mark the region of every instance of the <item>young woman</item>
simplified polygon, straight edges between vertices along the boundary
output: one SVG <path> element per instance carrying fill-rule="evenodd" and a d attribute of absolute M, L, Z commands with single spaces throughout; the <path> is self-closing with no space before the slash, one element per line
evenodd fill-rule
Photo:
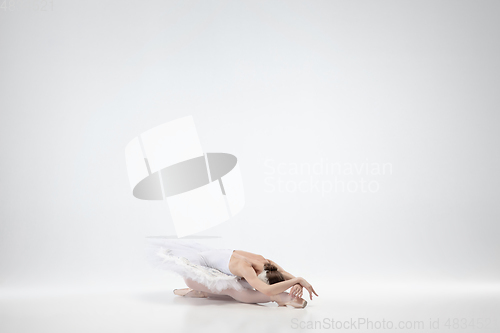
<path fill-rule="evenodd" d="M 182 276 L 188 288 L 174 290 L 174 294 L 186 297 L 208 297 L 222 295 L 227 295 L 238 301 L 248 303 L 263 303 L 272 301 L 277 302 L 279 306 L 288 305 L 299 308 L 304 308 L 308 302 L 301 298 L 305 287 L 312 301 L 313 294 L 318 296 L 313 287 L 304 278 L 295 277 L 271 260 L 260 255 L 240 250 L 226 249 L 215 249 L 209 246 L 186 240 L 159 238 L 148 238 L 149 260 L 160 268 L 171 270 Z M 286 292 L 289 288 L 291 293 Z"/>

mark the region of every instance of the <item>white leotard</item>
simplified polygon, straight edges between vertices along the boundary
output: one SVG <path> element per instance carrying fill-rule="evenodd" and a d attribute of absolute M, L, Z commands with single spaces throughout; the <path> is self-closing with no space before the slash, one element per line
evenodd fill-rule
<path fill-rule="evenodd" d="M 200 255 L 202 259 L 203 266 L 209 267 L 217 269 L 222 272 L 229 275 L 235 275 L 230 272 L 229 267 L 229 263 L 232 254 L 234 250 L 230 249 L 214 249 L 201 252 Z"/>

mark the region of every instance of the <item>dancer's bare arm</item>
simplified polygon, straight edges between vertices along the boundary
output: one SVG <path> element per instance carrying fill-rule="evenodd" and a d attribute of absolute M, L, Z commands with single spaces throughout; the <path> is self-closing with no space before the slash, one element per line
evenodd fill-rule
<path fill-rule="evenodd" d="M 280 282 L 270 285 L 260 280 L 256 274 L 254 269 L 249 265 L 242 265 L 239 269 L 242 275 L 246 280 L 252 287 L 266 295 L 271 296 L 276 295 L 287 290 L 288 289 L 301 281 L 301 278 L 294 278 Z"/>
<path fill-rule="evenodd" d="M 302 297 L 303 293 L 303 287 L 300 283 L 296 283 L 290 290 L 290 294 L 294 297 Z M 286 281 L 295 278 L 292 274 L 284 270 L 283 268 L 273 261 L 269 259 L 267 259 L 270 263 L 276 266 L 279 272 L 281 272 Z"/>

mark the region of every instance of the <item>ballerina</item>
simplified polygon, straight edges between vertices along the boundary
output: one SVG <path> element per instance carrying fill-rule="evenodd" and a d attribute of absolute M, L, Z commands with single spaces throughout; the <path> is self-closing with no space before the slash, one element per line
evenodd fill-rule
<path fill-rule="evenodd" d="M 301 277 L 295 277 L 273 261 L 260 255 L 241 250 L 225 249 L 217 249 L 191 241 L 159 238 L 148 238 L 150 259 L 156 266 L 176 272 L 182 276 L 188 288 L 174 289 L 174 294 L 180 296 L 202 298 L 226 295 L 238 301 L 246 303 L 263 303 L 273 301 L 280 306 L 289 305 L 296 308 L 304 308 L 308 302 L 302 298 L 304 288 L 308 291 L 311 301 L 314 295 L 318 296 L 311 284 Z M 290 288 L 290 293 L 284 292 Z"/>

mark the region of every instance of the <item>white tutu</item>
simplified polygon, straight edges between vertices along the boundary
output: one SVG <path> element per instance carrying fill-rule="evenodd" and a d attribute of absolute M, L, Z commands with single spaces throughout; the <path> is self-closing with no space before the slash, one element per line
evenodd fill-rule
<path fill-rule="evenodd" d="M 206 245 L 189 240 L 185 240 L 162 238 L 146 238 L 146 255 L 148 260 L 153 267 L 168 270 L 179 274 L 181 277 L 190 279 L 204 285 L 210 290 L 216 293 L 229 288 L 237 290 L 250 289 L 254 289 L 245 280 L 240 277 L 233 275 L 229 275 L 217 269 L 211 267 L 207 267 L 200 253 L 212 250 L 218 250 Z"/>

